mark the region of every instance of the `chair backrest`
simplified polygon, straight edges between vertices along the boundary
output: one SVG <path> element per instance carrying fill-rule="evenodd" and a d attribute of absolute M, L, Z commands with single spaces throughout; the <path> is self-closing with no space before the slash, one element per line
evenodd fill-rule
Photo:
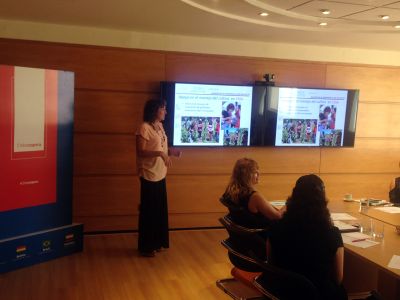
<path fill-rule="evenodd" d="M 270 221 L 267 218 L 260 214 L 256 214 L 252 213 L 247 209 L 240 205 L 234 202 L 228 197 L 222 196 L 220 199 L 220 201 L 224 206 L 228 208 L 231 220 L 237 224 L 239 223 L 245 226 L 245 228 L 261 228 L 265 230 L 270 225 Z"/>
<path fill-rule="evenodd" d="M 226 207 L 227 207 L 230 212 L 235 211 L 239 211 L 239 212 L 243 211 L 243 208 L 235 203 L 231 201 L 229 197 L 222 196 L 219 200 L 220 200 L 221 204 L 222 204 Z"/>
<path fill-rule="evenodd" d="M 262 274 L 255 278 L 254 284 L 263 294 L 272 299 L 286 300 L 299 299 L 305 299 L 312 300 L 320 299 L 318 290 L 312 282 L 304 276 L 300 274 L 274 266 L 265 261 L 261 261 L 255 258 L 256 263 L 262 268 Z"/>
<path fill-rule="evenodd" d="M 230 219 L 229 215 L 219 219 L 219 220 L 229 233 L 229 238 L 221 242 L 224 247 L 227 248 L 229 257 L 233 265 L 243 270 L 251 272 L 256 272 L 260 271 L 260 268 L 251 257 L 250 254 L 255 255 L 261 260 L 266 260 L 266 240 L 259 234 L 265 231 L 265 229 L 259 229 L 247 228 L 236 224 Z"/>

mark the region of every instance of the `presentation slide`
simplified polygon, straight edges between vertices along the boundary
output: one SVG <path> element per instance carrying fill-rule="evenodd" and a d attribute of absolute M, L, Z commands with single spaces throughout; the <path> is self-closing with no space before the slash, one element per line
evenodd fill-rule
<path fill-rule="evenodd" d="M 317 146 L 330 147 L 343 146 L 343 138 L 347 101 L 347 90 L 306 89 L 296 88 L 273 88 L 271 97 L 278 100 L 277 126 L 275 144 L 277 146 Z"/>
<path fill-rule="evenodd" d="M 197 84 L 175 83 L 174 131 L 173 145 L 178 146 L 248 146 L 249 144 L 251 118 L 252 90 L 252 86 L 215 85 L 207 84 Z"/>

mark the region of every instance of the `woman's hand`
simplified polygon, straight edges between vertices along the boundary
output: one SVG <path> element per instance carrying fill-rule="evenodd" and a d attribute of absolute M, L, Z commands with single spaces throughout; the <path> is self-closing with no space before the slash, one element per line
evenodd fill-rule
<path fill-rule="evenodd" d="M 179 150 L 175 148 L 170 148 L 168 149 L 169 155 L 176 157 L 180 157 L 182 155 L 182 151 Z"/>
<path fill-rule="evenodd" d="M 171 167 L 172 165 L 172 161 L 170 157 L 168 155 L 161 151 L 160 154 L 160 155 L 164 162 L 166 166 L 167 167 Z"/>

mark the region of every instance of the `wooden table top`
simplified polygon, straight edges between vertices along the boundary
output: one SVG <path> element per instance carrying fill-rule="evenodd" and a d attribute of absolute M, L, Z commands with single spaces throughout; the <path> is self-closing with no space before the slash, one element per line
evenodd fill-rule
<path fill-rule="evenodd" d="M 393 214 L 385 213 L 369 207 L 368 212 L 361 214 L 359 211 L 359 203 L 339 201 L 331 201 L 328 206 L 331 212 L 344 213 L 348 213 L 358 219 L 368 217 L 380 220 L 385 223 L 383 239 L 379 239 L 380 244 L 365 249 L 346 244 L 345 245 L 345 249 L 354 253 L 362 257 L 395 275 L 400 279 L 400 269 L 388 268 L 388 265 L 393 255 L 397 255 L 400 256 L 400 234 L 397 233 L 396 228 L 393 224 L 397 224 L 397 218 L 400 218 L 400 214 Z"/>

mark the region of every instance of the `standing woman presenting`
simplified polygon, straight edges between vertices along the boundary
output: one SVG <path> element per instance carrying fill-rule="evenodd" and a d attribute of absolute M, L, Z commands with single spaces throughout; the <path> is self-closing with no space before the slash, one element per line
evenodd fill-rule
<path fill-rule="evenodd" d="M 167 168 L 171 166 L 171 160 L 170 156 L 180 156 L 181 153 L 175 149 L 168 149 L 167 137 L 162 124 L 165 118 L 166 112 L 166 105 L 164 101 L 160 100 L 148 100 L 144 106 L 143 122 L 138 129 L 136 133 L 136 145 L 137 167 L 141 185 L 139 216 L 139 225 L 138 248 L 141 255 L 150 257 L 155 256 L 155 253 L 163 248 L 169 248 L 168 219 L 168 211 L 166 187 L 166 180 Z"/>

